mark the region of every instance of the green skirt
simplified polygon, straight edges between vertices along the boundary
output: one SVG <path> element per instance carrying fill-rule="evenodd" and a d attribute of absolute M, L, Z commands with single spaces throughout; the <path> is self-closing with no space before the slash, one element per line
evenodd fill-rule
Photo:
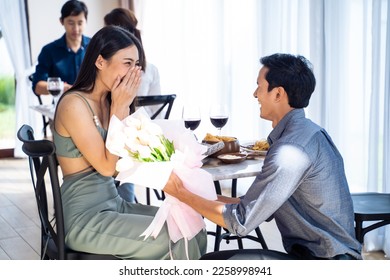
<path fill-rule="evenodd" d="M 155 260 L 170 259 L 170 254 L 176 259 L 187 259 L 185 240 L 182 239 L 175 243 L 170 240 L 166 224 L 156 238 L 149 237 L 145 240 L 140 236 L 151 223 L 158 209 L 157 207 L 126 202 L 119 196 L 112 177 L 104 177 L 94 170 L 64 177 L 64 181 L 61 187 L 65 224 L 65 241 L 67 246 L 74 250 L 100 254 L 111 254 L 124 259 Z M 192 239 L 188 241 L 188 251 L 189 259 L 199 259 L 207 250 L 207 235 L 205 231 L 201 231 Z"/>

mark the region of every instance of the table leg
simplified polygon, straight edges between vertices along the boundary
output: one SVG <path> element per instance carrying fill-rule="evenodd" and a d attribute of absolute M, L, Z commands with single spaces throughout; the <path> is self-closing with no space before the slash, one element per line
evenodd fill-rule
<path fill-rule="evenodd" d="M 230 234 L 225 228 L 226 233 L 222 234 L 222 229 L 220 226 L 216 225 L 215 237 L 214 252 L 219 251 L 220 246 L 220 242 L 225 238 L 228 243 L 230 240 L 229 238 Z M 237 189 L 237 179 L 232 179 L 231 195 L 232 197 L 236 197 Z M 217 194 L 222 194 L 221 186 L 219 181 L 214 181 L 215 188 Z M 242 250 L 243 246 L 241 238 L 237 238 L 238 246 Z M 215 234 L 213 233 L 209 233 L 213 235 Z"/>
<path fill-rule="evenodd" d="M 215 236 L 214 252 L 219 251 L 220 247 L 220 243 L 224 238 L 228 244 L 230 240 L 236 239 L 237 241 L 238 247 L 239 249 L 243 249 L 243 245 L 242 238 L 247 238 L 257 242 L 260 243 L 263 249 L 268 249 L 268 247 L 266 243 L 259 227 L 255 230 L 257 236 L 248 236 L 244 237 L 232 236 L 231 235 L 226 229 L 223 229 L 227 232 L 223 233 L 222 234 L 222 229 L 220 226 L 216 225 L 216 231 L 214 232 L 210 232 L 208 233 Z M 231 197 L 237 197 L 237 178 L 233 179 L 232 178 L 231 193 Z M 217 194 L 222 194 L 221 186 L 219 181 L 214 181 L 215 188 Z"/>
<path fill-rule="evenodd" d="M 237 197 L 237 179 L 235 178 L 236 179 L 232 179 L 231 195 L 233 197 Z"/>
<path fill-rule="evenodd" d="M 215 189 L 216 189 L 216 193 L 220 195 L 222 194 L 221 191 L 221 187 L 219 181 L 214 181 Z"/>
<path fill-rule="evenodd" d="M 215 241 L 214 246 L 214 252 L 219 251 L 219 248 L 221 240 L 221 227 L 217 225 L 216 226 L 215 235 L 214 234 L 212 231 L 210 234 L 215 236 Z M 215 189 L 217 194 L 221 194 L 221 189 L 220 182 L 218 181 L 214 181 L 214 183 Z"/>

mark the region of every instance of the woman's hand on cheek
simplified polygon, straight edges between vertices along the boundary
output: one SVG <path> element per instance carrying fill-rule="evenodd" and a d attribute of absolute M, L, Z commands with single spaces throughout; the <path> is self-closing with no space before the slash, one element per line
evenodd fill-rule
<path fill-rule="evenodd" d="M 135 97 L 139 87 L 141 78 L 140 66 L 136 66 L 131 68 L 122 79 L 119 75 L 112 86 L 111 93 L 113 102 L 117 102 L 120 104 L 126 104 L 127 107 L 132 103 Z"/>

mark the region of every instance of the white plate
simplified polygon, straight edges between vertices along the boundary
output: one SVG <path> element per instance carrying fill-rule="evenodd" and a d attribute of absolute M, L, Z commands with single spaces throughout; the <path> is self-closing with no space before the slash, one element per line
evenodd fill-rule
<path fill-rule="evenodd" d="M 242 150 L 247 152 L 250 153 L 256 154 L 261 156 L 265 156 L 267 154 L 268 150 L 254 150 L 252 149 L 254 145 L 254 141 L 252 142 L 245 143 L 240 145 Z"/>

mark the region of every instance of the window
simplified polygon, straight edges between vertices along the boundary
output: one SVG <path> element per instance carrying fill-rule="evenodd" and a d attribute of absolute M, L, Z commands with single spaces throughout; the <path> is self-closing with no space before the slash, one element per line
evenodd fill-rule
<path fill-rule="evenodd" d="M 14 71 L 6 45 L 0 28 L 0 55 L 1 59 L 0 68 L 0 150 L 9 149 L 13 149 L 15 145 L 15 82 Z"/>

